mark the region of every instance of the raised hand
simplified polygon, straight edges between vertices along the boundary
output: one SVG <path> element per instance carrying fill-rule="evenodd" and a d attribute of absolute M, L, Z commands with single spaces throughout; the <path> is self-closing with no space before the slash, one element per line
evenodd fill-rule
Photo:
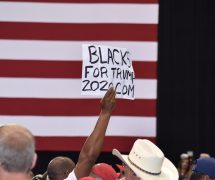
<path fill-rule="evenodd" d="M 109 113 L 111 114 L 113 110 L 114 109 L 116 104 L 115 101 L 116 92 L 113 87 L 110 87 L 104 96 L 101 100 L 101 107 L 102 113 Z"/>

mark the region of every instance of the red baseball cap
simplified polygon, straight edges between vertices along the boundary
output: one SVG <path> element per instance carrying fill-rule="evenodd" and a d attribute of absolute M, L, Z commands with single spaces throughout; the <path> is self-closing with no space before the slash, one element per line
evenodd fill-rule
<path fill-rule="evenodd" d="M 102 178 L 102 180 L 116 180 L 118 176 L 118 174 L 113 168 L 111 165 L 104 163 L 98 163 L 100 164 L 95 164 L 92 169 L 92 173 L 93 173 L 98 176 Z"/>

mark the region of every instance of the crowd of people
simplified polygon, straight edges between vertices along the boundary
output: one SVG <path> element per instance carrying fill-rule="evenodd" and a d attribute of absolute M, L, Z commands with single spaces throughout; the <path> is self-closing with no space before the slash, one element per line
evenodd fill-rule
<path fill-rule="evenodd" d="M 201 153 L 197 159 L 194 159 L 194 156 L 192 151 L 187 151 L 186 153 L 182 153 L 180 156 L 180 160 L 178 166 L 179 180 L 214 180 L 215 178 L 215 159 L 210 157 L 211 156 L 207 153 Z"/>
<path fill-rule="evenodd" d="M 120 171 L 116 171 L 111 165 L 104 163 L 96 164 L 96 161 L 101 152 L 107 127 L 112 113 L 115 108 L 115 98 L 116 94 L 115 89 L 111 87 L 101 100 L 101 110 L 96 124 L 92 132 L 86 140 L 80 152 L 78 160 L 76 164 L 69 157 L 56 157 L 49 162 L 46 172 L 44 174 L 36 175 L 32 175 L 32 170 L 36 163 L 37 159 L 37 155 L 35 149 L 35 140 L 33 134 L 26 128 L 21 125 L 15 124 L 7 124 L 0 126 L 0 180 L 94 180 L 98 179 L 105 180 L 115 180 L 119 179 L 124 180 L 188 180 L 186 179 L 195 180 L 211 180 L 215 179 L 215 159 L 210 157 L 202 157 L 196 160 L 194 164 L 190 165 L 193 161 L 187 153 L 181 155 L 181 160 L 177 169 L 173 163 L 166 157 L 160 148 L 150 141 L 146 139 L 138 139 L 134 142 L 133 146 L 128 154 L 123 154 L 116 149 L 113 149 L 112 154 L 121 160 L 122 164 L 118 165 Z"/>

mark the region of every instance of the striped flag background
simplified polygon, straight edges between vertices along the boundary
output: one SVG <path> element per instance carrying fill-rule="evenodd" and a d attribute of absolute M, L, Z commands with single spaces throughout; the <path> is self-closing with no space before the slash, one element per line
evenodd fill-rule
<path fill-rule="evenodd" d="M 127 48 L 131 53 L 136 79 L 135 92 L 136 100 L 117 99 L 117 105 L 107 130 L 104 147 L 104 151 L 110 151 L 114 146 L 121 151 L 128 151 L 136 138 L 140 137 L 156 141 L 156 110 L 157 88 L 157 45 L 158 9 L 158 0 L 19 0 L 0 1 L 0 124 L 14 122 L 23 124 L 31 130 L 36 137 L 37 150 L 70 150 L 79 151 L 86 137 L 91 133 L 100 112 L 100 99 L 94 98 L 87 98 L 81 95 L 82 44 L 96 44 Z"/>

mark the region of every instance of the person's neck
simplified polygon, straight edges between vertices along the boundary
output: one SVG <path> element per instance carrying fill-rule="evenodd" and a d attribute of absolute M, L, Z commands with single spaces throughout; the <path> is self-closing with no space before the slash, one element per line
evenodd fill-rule
<path fill-rule="evenodd" d="M 30 176 L 29 175 L 25 173 L 13 172 L 8 172 L 3 169 L 0 167 L 0 180 L 31 180 Z"/>

